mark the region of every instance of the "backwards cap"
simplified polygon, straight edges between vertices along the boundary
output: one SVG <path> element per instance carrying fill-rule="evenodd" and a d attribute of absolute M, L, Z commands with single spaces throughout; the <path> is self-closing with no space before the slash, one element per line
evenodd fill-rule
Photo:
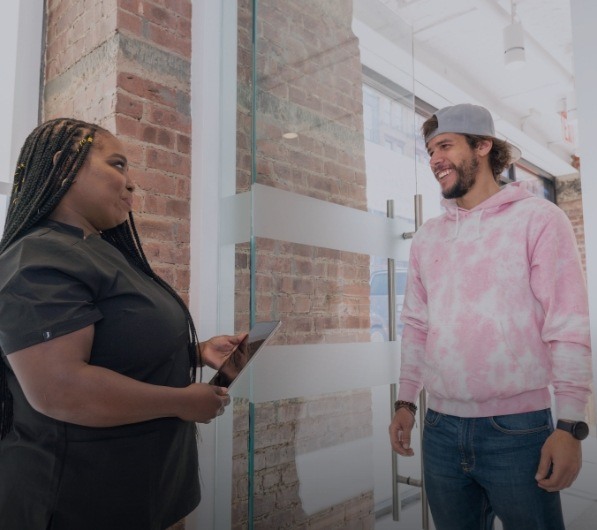
<path fill-rule="evenodd" d="M 425 137 L 425 144 L 438 135 L 445 133 L 453 133 L 475 135 L 496 138 L 494 124 L 492 117 L 489 111 L 483 107 L 477 105 L 467 104 L 459 104 L 452 106 L 446 107 L 436 111 L 434 115 L 437 119 L 438 123 L 437 129 L 433 130 Z M 506 142 L 510 149 L 510 163 L 513 163 L 521 157 L 521 150 L 508 142 Z"/>

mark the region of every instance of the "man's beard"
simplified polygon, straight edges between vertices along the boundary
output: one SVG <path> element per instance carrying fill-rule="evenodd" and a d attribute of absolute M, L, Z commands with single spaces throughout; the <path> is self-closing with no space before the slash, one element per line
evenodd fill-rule
<path fill-rule="evenodd" d="M 463 161 L 459 166 L 454 166 L 457 176 L 456 181 L 452 187 L 443 191 L 442 194 L 445 199 L 456 199 L 464 196 L 472 188 L 476 181 L 479 164 L 477 157 L 473 156 L 471 159 Z"/>

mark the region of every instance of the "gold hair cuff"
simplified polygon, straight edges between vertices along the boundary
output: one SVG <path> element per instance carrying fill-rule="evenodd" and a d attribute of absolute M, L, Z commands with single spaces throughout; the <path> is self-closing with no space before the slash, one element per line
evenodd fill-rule
<path fill-rule="evenodd" d="M 93 143 L 93 136 L 89 135 L 88 135 L 82 139 L 79 143 L 79 147 L 77 150 L 78 153 L 86 143 L 92 144 L 90 143 Z"/>

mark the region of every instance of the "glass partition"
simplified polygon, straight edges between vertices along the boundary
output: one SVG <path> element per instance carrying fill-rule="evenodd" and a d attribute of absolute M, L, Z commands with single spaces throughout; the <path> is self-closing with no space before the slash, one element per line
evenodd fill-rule
<path fill-rule="evenodd" d="M 234 327 L 238 332 L 261 320 L 282 320 L 282 328 L 232 387 L 233 411 L 218 420 L 217 469 L 224 469 L 217 487 L 216 527 L 246 528 L 411 528 L 422 519 L 419 456 L 393 463 L 387 428 L 392 416 L 392 389 L 397 380 L 400 360 L 400 315 L 411 235 L 415 229 L 415 196 L 418 192 L 417 159 L 424 155 L 416 141 L 411 30 L 382 2 L 367 0 L 238 0 L 237 139 L 237 151 L 234 187 L 222 186 L 221 257 L 223 276 L 220 295 L 232 297 Z M 394 278 L 395 294 L 388 290 L 388 276 Z"/>

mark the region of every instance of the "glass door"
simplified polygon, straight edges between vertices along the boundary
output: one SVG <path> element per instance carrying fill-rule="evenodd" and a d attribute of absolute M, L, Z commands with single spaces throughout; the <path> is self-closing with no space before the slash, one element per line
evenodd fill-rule
<path fill-rule="evenodd" d="M 417 142 L 411 29 L 379 0 L 238 0 L 236 152 L 235 188 L 223 194 L 222 244 L 220 260 L 226 272 L 220 293 L 235 300 L 229 317 L 239 332 L 262 320 L 282 320 L 282 325 L 274 339 L 251 365 L 232 392 L 234 413 L 217 422 L 219 483 L 216 487 L 216 528 L 422 528 L 420 450 L 415 458 L 394 460 L 387 434 L 400 361 L 400 315 L 410 243 L 415 227 L 415 196 L 420 193 L 416 169 L 425 158 L 424 148 Z M 388 283 L 394 286 L 395 296 L 388 295 Z"/>

